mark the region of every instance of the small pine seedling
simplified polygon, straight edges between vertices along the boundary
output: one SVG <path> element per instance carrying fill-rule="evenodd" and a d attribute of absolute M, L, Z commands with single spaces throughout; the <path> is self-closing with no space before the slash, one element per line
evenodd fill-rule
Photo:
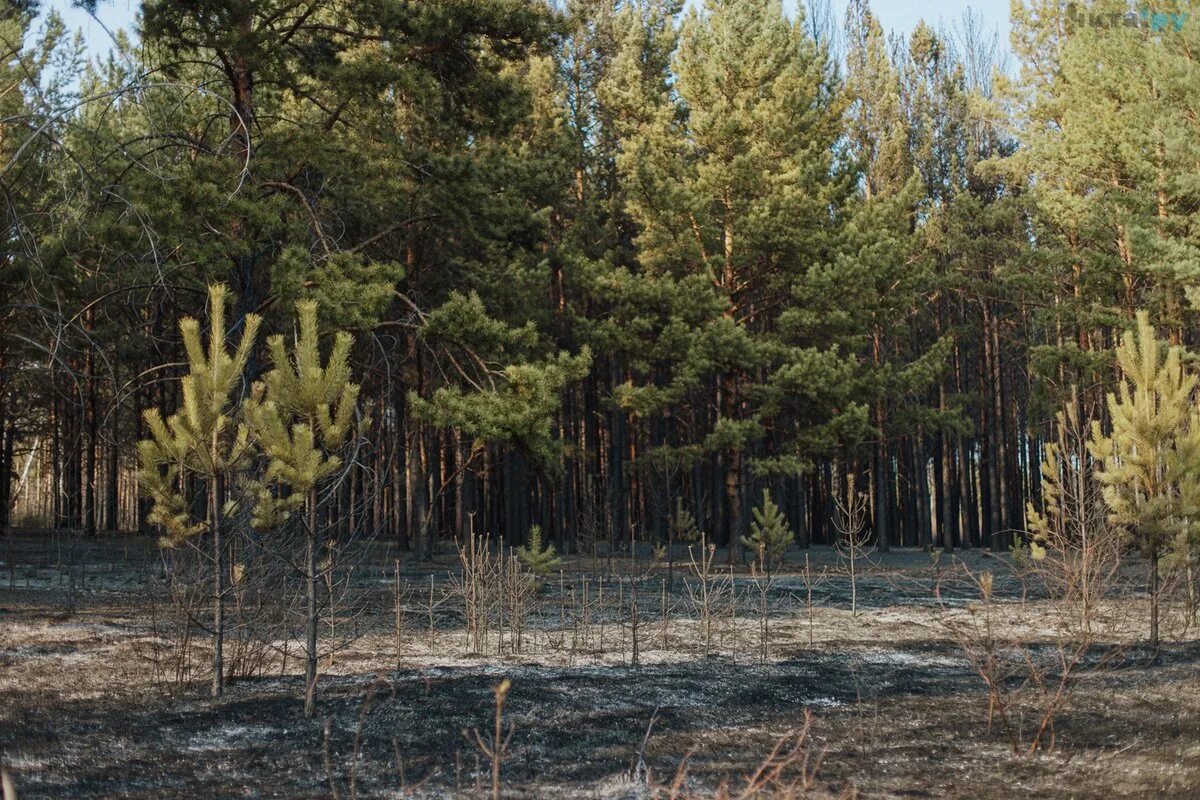
<path fill-rule="evenodd" d="M 762 503 L 758 508 L 754 509 L 750 537 L 742 537 L 742 544 L 760 554 L 761 566 L 768 573 L 776 566 L 782 562 L 787 549 L 793 539 L 793 535 L 782 512 L 772 500 L 768 490 L 764 489 Z"/>
<path fill-rule="evenodd" d="M 539 525 L 532 525 L 529 531 L 528 545 L 517 548 L 518 556 L 531 572 L 540 578 L 546 577 L 559 567 L 561 562 L 552 544 L 547 542 L 543 550 L 542 531 Z"/>
<path fill-rule="evenodd" d="M 682 497 L 677 499 L 675 512 L 670 516 L 669 523 L 672 541 L 680 543 L 692 543 L 698 541 L 700 537 L 697 523 L 694 516 L 684 506 Z"/>

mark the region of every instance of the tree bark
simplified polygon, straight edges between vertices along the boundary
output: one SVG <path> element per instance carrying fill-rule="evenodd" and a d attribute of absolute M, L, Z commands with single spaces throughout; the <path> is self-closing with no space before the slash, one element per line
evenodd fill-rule
<path fill-rule="evenodd" d="M 213 671 L 211 693 L 213 698 L 219 698 L 222 694 L 224 682 L 223 650 L 224 628 L 224 589 L 225 555 L 222 531 L 222 513 L 218 477 L 210 477 L 207 481 L 207 487 L 209 511 L 209 524 L 211 528 L 213 568 L 213 635 L 214 639 L 213 660 Z"/>
<path fill-rule="evenodd" d="M 305 565 L 306 613 L 306 629 L 305 634 L 306 648 L 305 691 L 304 716 L 311 719 L 315 708 L 315 691 L 317 679 L 317 631 L 319 619 L 319 613 L 317 593 L 318 585 L 317 490 L 311 488 L 306 499 L 306 542 Z"/>

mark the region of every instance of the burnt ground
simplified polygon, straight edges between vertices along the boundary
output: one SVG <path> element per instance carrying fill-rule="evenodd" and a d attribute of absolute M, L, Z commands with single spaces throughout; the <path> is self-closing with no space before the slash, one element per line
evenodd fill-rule
<path fill-rule="evenodd" d="M 877 557 L 859 587 L 860 617 L 848 615 L 848 581 L 829 572 L 815 593 L 812 630 L 800 577 L 780 575 L 772 593 L 772 648 L 761 662 L 753 645 L 759 619 L 734 616 L 707 658 L 689 637 L 695 622 L 684 608 L 660 631 L 646 621 L 640 666 L 631 666 L 620 624 L 610 622 L 607 650 L 579 647 L 571 651 L 533 646 L 524 655 L 480 656 L 469 653 L 451 615 L 440 619 L 434 643 L 413 641 L 398 662 L 387 631 L 389 597 L 378 588 L 387 572 L 361 571 L 364 588 L 379 593 L 380 619 L 363 621 L 363 632 L 321 680 L 317 716 L 303 720 L 297 664 L 278 675 L 238 680 L 217 703 L 205 698 L 202 684 L 162 692 L 139 661 L 137 644 L 149 635 L 144 583 L 153 583 L 152 548 L 116 556 L 70 588 L 61 566 L 31 558 L 0 579 L 0 758 L 22 798 L 365 797 L 475 797 L 488 767 L 463 732 L 492 724 L 494 685 L 505 676 L 513 681 L 504 720 L 515 728 L 504 768 L 505 797 L 645 797 L 652 790 L 628 777 L 652 716 L 658 714 L 644 751 L 652 786 L 670 781 L 686 757 L 689 786 L 700 793 L 725 780 L 736 786 L 770 751 L 777 738 L 802 726 L 806 709 L 813 713 L 810 764 L 820 757 L 815 796 L 970 798 L 1200 798 L 1200 643 L 1187 638 L 1153 652 L 1136 645 L 1097 644 L 1077 684 L 1068 708 L 1058 715 L 1052 752 L 1017 756 L 1007 733 L 986 730 L 987 697 L 979 677 L 938 616 L 959 613 L 972 595 L 964 586 L 944 586 L 945 606 L 930 601 L 928 558 L 916 552 Z M 997 581 L 1015 615 L 1003 624 L 1028 627 L 1031 658 L 1053 665 L 1055 646 L 1038 635 L 1045 625 L 1024 587 L 1003 577 Z M 549 628 L 557 622 L 555 588 L 547 585 L 541 620 Z M 1034 706 L 1012 715 L 1016 738 L 1027 740 Z M 1137 620 L 1140 598 L 1130 595 L 1113 601 Z M 967 562 L 998 571 L 1000 560 L 967 553 Z M 832 569 L 834 555 L 820 552 L 813 559 Z"/>

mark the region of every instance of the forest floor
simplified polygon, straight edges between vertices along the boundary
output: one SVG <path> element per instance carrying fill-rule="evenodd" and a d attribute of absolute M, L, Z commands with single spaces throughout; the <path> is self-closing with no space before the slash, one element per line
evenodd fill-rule
<path fill-rule="evenodd" d="M 503 719 L 514 730 L 502 773 L 504 797 L 665 797 L 678 775 L 690 797 L 727 782 L 734 795 L 784 735 L 804 729 L 806 710 L 813 715 L 809 735 L 785 774 L 815 774 L 809 797 L 928 798 L 1200 798 L 1200 642 L 1192 631 L 1168 639 L 1157 652 L 1136 644 L 1146 618 L 1145 598 L 1134 592 L 1111 598 L 1103 612 L 1108 639 L 1089 648 L 1073 681 L 1068 705 L 1055 718 L 1053 750 L 1017 753 L 1037 726 L 1042 695 L 1019 666 L 1037 664 L 1039 677 L 1053 687 L 1060 640 L 1054 608 L 1013 577 L 1008 558 L 973 551 L 944 557 L 936 572 L 920 551 L 872 555 L 859 579 L 857 615 L 850 611 L 850 579 L 832 550 L 813 549 L 807 581 L 793 554 L 767 591 L 766 615 L 757 584 L 744 568 L 734 575 L 739 603 L 715 606 L 707 649 L 682 570 L 666 585 L 663 565 L 643 565 L 638 617 L 619 579 L 622 563 L 567 563 L 567 577 L 546 581 L 524 632 L 520 654 L 511 640 L 492 640 L 477 654 L 441 592 L 454 560 L 404 565 L 400 578 L 406 588 L 398 598 L 392 553 L 377 552 L 350 583 L 360 601 L 338 635 L 344 644 L 324 667 L 313 720 L 302 717 L 302 663 L 275 657 L 232 684 L 218 702 L 207 699 L 202 675 L 163 676 L 164 635 L 156 595 L 163 595 L 155 547 L 133 539 L 59 543 L 59 557 L 32 536 L 9 547 L 0 573 L 0 766 L 9 772 L 20 798 L 477 797 L 488 786 L 488 762 L 463 733 L 494 724 L 493 686 L 506 677 L 513 682 Z M 988 731 L 988 693 L 970 656 L 972 632 L 985 615 L 1014 668 L 1000 694 L 1010 713 Z M 984 610 L 976 601 L 962 568 L 995 572 L 997 603 Z M 590 608 L 567 583 L 612 572 L 606 600 L 590 593 Z M 650 775 L 633 777 L 640 752 Z M 401 636 L 395 630 L 397 598 L 402 611 Z M 638 664 L 633 665 L 633 632 L 638 631 Z"/>

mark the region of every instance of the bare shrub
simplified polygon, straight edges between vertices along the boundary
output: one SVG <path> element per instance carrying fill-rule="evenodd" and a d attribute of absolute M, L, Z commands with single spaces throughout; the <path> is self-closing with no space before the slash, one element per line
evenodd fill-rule
<path fill-rule="evenodd" d="M 1200 613 L 1200 592 L 1197 583 L 1200 578 L 1200 570 L 1183 554 L 1173 554 L 1163 559 L 1164 572 L 1162 584 L 1159 590 L 1162 616 L 1161 625 L 1165 636 L 1175 642 L 1185 641 L 1193 631 L 1197 629 L 1198 613 Z"/>
<path fill-rule="evenodd" d="M 500 591 L 502 598 L 502 610 L 505 614 L 510 633 L 509 642 L 511 652 L 520 654 L 523 650 L 525 629 L 528 617 L 532 613 L 535 600 L 537 596 L 538 576 L 526 569 L 519 558 L 511 554 L 503 560 Z"/>
<path fill-rule="evenodd" d="M 1080 675 L 1104 668 L 1119 651 L 1112 641 L 1118 625 L 1105 610 L 1105 603 L 1118 585 L 1123 533 L 1111 524 L 1104 508 L 1101 487 L 1093 475 L 1085 429 L 1071 412 L 1059 415 L 1056 442 L 1048 445 L 1042 469 L 1043 510 L 1027 509 L 1031 525 L 1028 549 L 1015 549 L 1012 576 L 1024 586 L 1020 604 L 1008 604 L 1004 611 L 1018 616 L 1017 622 L 1026 623 L 1042 609 L 1048 624 L 1040 641 L 1011 632 L 1011 628 L 997 624 L 1000 605 L 995 597 L 993 573 L 964 571 L 980 598 L 969 606 L 966 621 L 952 617 L 949 627 L 987 689 L 989 732 L 996 724 L 1006 732 L 1015 752 L 1030 754 L 1055 747 L 1055 719 L 1068 705 Z M 1030 588 L 1045 601 L 1033 607 L 1027 599 Z M 1028 732 L 1018 723 L 1027 717 L 1036 721 Z"/>
<path fill-rule="evenodd" d="M 857 581 L 862 562 L 874 548 L 869 543 L 866 524 L 867 514 L 867 501 L 866 494 L 856 490 L 856 475 L 850 472 L 846 477 L 846 498 L 835 497 L 836 511 L 834 518 L 834 526 L 839 534 L 836 549 L 850 580 L 852 617 L 857 617 Z"/>
<path fill-rule="evenodd" d="M 514 551 L 505 552 L 502 545 L 493 550 L 488 537 L 477 536 L 472 530 L 464 544 L 458 548 L 460 570 L 451 576 L 452 591 L 458 596 L 462 604 L 468 645 L 473 653 L 482 654 L 488 651 L 494 634 L 496 652 L 501 653 L 507 641 L 511 652 L 518 653 L 522 650 L 525 625 L 537 593 L 537 578 L 526 569 Z"/>
<path fill-rule="evenodd" d="M 987 728 L 991 734 L 998 718 L 1012 734 L 1009 712 L 1013 696 L 1009 683 L 1020 675 L 1020 666 L 1014 655 L 1021 642 L 1003 639 L 999 633 L 994 594 L 994 575 L 990 571 L 974 572 L 963 566 L 966 579 L 977 589 L 979 600 L 969 604 L 965 620 L 954 617 L 946 618 L 947 607 L 943 606 L 943 617 L 949 630 L 958 643 L 964 655 L 986 687 L 988 703 Z M 1014 750 L 1019 745 L 1014 740 Z"/>
<path fill-rule="evenodd" d="M 179 694 L 200 679 L 211 679 L 210 613 L 211 601 L 209 571 L 211 567 L 207 555 L 194 548 L 184 547 L 164 552 L 167 566 L 165 586 L 149 586 L 144 597 L 150 620 L 150 634 L 133 644 L 138 665 L 149 669 L 152 685 L 167 695 Z M 226 681 L 263 676 L 274 667 L 289 638 L 291 594 L 281 565 L 237 536 L 231 536 L 229 573 L 224 581 L 226 599 L 223 671 Z"/>
<path fill-rule="evenodd" d="M 756 609 L 758 617 L 758 654 L 760 663 L 764 663 L 769 659 L 771 633 L 770 624 L 771 614 L 774 608 L 770 595 L 774 585 L 774 575 L 769 571 L 759 571 L 753 564 L 751 571 L 756 596 Z M 764 556 L 760 553 L 758 563 L 763 564 L 767 563 Z"/>
<path fill-rule="evenodd" d="M 225 658 L 227 680 L 255 678 L 266 674 L 276 662 L 281 642 L 287 643 L 289 639 L 290 620 L 298 600 L 278 562 L 251 548 L 241 547 L 236 552 L 227 584 L 230 598 L 226 621 Z"/>
<path fill-rule="evenodd" d="M 685 578 L 684 585 L 698 623 L 698 636 L 703 654 L 707 656 L 711 654 L 720 609 L 733 595 L 732 575 L 714 568 L 715 546 L 707 542 L 706 536 L 702 534 L 699 546 L 689 546 L 688 551 L 692 578 Z"/>
<path fill-rule="evenodd" d="M 812 570 L 809 556 L 806 552 L 804 558 L 804 568 L 801 574 L 801 578 L 805 588 L 805 603 L 809 648 L 814 645 L 814 590 L 826 581 L 827 574 L 825 566 L 818 574 Z"/>
<path fill-rule="evenodd" d="M 1030 523 L 1029 558 L 1023 564 L 1029 575 L 1046 594 L 1065 633 L 1071 636 L 1091 635 L 1099 623 L 1104 600 L 1117 583 L 1122 551 L 1125 545 L 1124 533 L 1110 522 L 1104 503 L 1101 485 L 1093 476 L 1087 445 L 1087 431 L 1072 411 L 1058 415 L 1057 442 L 1047 444 L 1042 470 L 1043 508 L 1040 512 L 1031 505 L 1026 512 Z"/>
<path fill-rule="evenodd" d="M 649 796 L 658 800 L 700 800 L 705 797 L 714 800 L 750 800 L 754 798 L 769 798 L 773 800 L 795 800 L 808 796 L 818 788 L 817 777 L 826 751 L 816 748 L 812 735 L 813 715 L 806 708 L 802 725 L 778 738 L 771 751 L 750 774 L 744 776 L 738 781 L 722 781 L 714 791 L 691 787 L 689 777 L 689 762 L 694 750 L 683 756 L 670 784 L 651 784 Z M 851 797 L 852 788 L 841 796 Z"/>
<path fill-rule="evenodd" d="M 205 673 L 201 665 L 202 651 L 193 638 L 201 630 L 195 621 L 197 613 L 204 607 L 204 598 L 196 593 L 181 596 L 173 591 L 165 598 L 155 592 L 146 592 L 146 605 L 149 615 L 149 634 L 133 643 L 132 650 L 137 663 L 149 670 L 151 685 L 158 691 L 169 696 L 177 694 Z"/>

